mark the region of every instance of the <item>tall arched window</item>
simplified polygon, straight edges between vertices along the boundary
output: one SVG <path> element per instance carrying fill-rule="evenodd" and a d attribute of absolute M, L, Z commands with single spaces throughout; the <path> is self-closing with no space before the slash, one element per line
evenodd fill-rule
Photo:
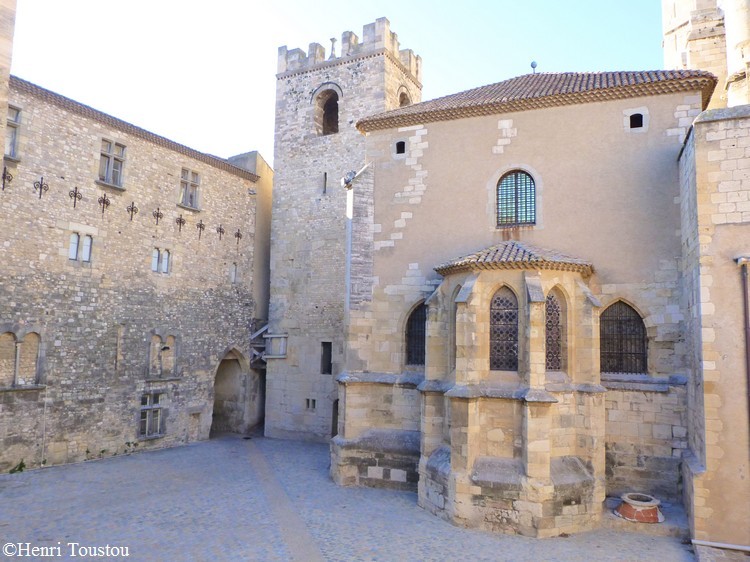
<path fill-rule="evenodd" d="M 561 302 L 561 298 L 553 292 L 550 292 L 546 298 L 545 309 L 545 318 L 546 366 L 546 370 L 551 371 L 560 371 L 566 369 L 566 355 L 565 351 L 566 333 L 566 325 L 565 310 Z"/>
<path fill-rule="evenodd" d="M 618 301 L 602 312 L 600 319 L 600 359 L 602 372 L 625 373 L 647 373 L 647 342 L 646 329 L 643 321 L 639 314 L 630 306 L 624 302 Z"/>
<path fill-rule="evenodd" d="M 0 388 L 13 386 L 15 384 L 16 346 L 16 339 L 14 334 L 9 332 L 0 334 Z"/>
<path fill-rule="evenodd" d="M 406 92 L 402 91 L 399 96 L 399 107 L 405 107 L 411 105 L 411 101 L 408 94 Z"/>
<path fill-rule="evenodd" d="M 319 134 L 324 135 L 334 134 L 339 132 L 339 106 L 338 108 L 339 97 L 336 91 L 329 89 L 319 93 L 316 102 L 315 115 L 316 127 Z"/>
<path fill-rule="evenodd" d="M 518 367 L 518 303 L 515 294 L 507 287 L 503 287 L 496 292 L 491 301 L 490 320 L 490 370 L 505 370 L 516 371 Z"/>
<path fill-rule="evenodd" d="M 427 306 L 423 304 L 419 304 L 412 312 L 407 320 L 406 331 L 406 365 L 425 365 L 426 317 Z"/>
<path fill-rule="evenodd" d="M 497 186 L 497 227 L 503 227 L 525 225 L 532 225 L 536 223 L 535 194 L 535 184 L 533 178 L 526 172 L 519 170 L 514 170 L 502 176 Z"/>

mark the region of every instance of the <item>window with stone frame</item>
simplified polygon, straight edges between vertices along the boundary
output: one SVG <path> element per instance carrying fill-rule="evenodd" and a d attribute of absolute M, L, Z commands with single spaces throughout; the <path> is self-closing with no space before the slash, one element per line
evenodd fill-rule
<path fill-rule="evenodd" d="M 166 249 L 154 248 L 152 252 L 151 270 L 156 273 L 167 274 L 171 271 L 171 255 L 170 251 Z"/>
<path fill-rule="evenodd" d="M 14 386 L 16 378 L 15 372 L 16 368 L 16 339 L 15 334 L 8 332 L 0 334 L 0 388 L 6 388 Z"/>
<path fill-rule="evenodd" d="M 0 388 L 31 386 L 38 384 L 38 368 L 41 345 L 41 338 L 37 332 L 29 332 L 19 339 L 11 332 L 0 333 Z"/>
<path fill-rule="evenodd" d="M 125 146 L 121 144 L 106 139 L 102 139 L 101 148 L 99 172 L 99 181 L 113 186 L 122 187 L 123 183 L 123 171 L 125 159 Z"/>
<path fill-rule="evenodd" d="M 70 235 L 68 256 L 70 261 L 78 261 L 86 263 L 90 263 L 92 259 L 93 237 L 89 235 L 81 235 L 78 233 L 74 232 Z"/>
<path fill-rule="evenodd" d="M 562 298 L 554 292 L 550 292 L 546 298 L 545 307 L 545 333 L 546 355 L 546 371 L 562 371 L 566 369 L 566 326 L 565 309 L 562 303 Z"/>
<path fill-rule="evenodd" d="M 600 372 L 642 374 L 647 372 L 647 333 L 643 320 L 637 311 L 625 302 L 617 301 L 602 312 L 600 318 Z"/>
<path fill-rule="evenodd" d="M 532 177 L 527 173 L 521 170 L 513 170 L 503 175 L 497 185 L 497 227 L 501 228 L 536 224 L 535 182 Z"/>
<path fill-rule="evenodd" d="M 425 366 L 426 326 L 427 306 L 423 303 L 414 308 L 407 321 L 406 328 L 406 364 L 414 366 Z"/>
<path fill-rule="evenodd" d="M 5 152 L 5 156 L 16 160 L 18 156 L 18 144 L 21 120 L 21 110 L 9 105 L 6 123 Z"/>
<path fill-rule="evenodd" d="M 503 286 L 495 293 L 491 301 L 490 310 L 490 370 L 518 371 L 518 301 L 512 290 L 508 286 Z"/>
<path fill-rule="evenodd" d="M 181 173 L 180 186 L 180 205 L 194 209 L 199 209 L 199 197 L 200 177 L 198 173 L 182 167 Z"/>
<path fill-rule="evenodd" d="M 146 438 L 161 437 L 164 433 L 164 414 L 163 403 L 164 393 L 158 392 L 149 392 L 141 395 L 139 426 L 139 437 Z"/>
<path fill-rule="evenodd" d="M 164 377 L 170 377 L 175 375 L 175 363 L 176 339 L 174 335 L 169 335 L 164 338 L 160 335 L 154 334 L 151 339 L 149 369 L 149 377 L 153 378 Z"/>

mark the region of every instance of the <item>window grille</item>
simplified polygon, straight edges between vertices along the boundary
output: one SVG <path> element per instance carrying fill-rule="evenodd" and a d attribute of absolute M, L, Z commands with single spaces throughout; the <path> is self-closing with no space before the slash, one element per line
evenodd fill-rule
<path fill-rule="evenodd" d="M 425 365 L 426 314 L 427 305 L 421 304 L 414 309 L 407 322 L 406 338 L 407 358 L 406 364 L 410 365 Z"/>
<path fill-rule="evenodd" d="M 497 227 L 503 227 L 530 224 L 535 224 L 536 220 L 535 205 L 535 182 L 528 173 L 519 170 L 506 173 L 500 180 L 497 187 Z"/>
<path fill-rule="evenodd" d="M 490 370 L 507 370 L 514 371 L 518 369 L 518 305 L 516 295 L 507 287 L 503 287 L 495 293 L 491 302 L 490 321 Z"/>
<path fill-rule="evenodd" d="M 602 372 L 625 373 L 647 373 L 647 339 L 645 326 L 639 314 L 630 306 L 623 302 L 617 302 L 610 306 L 600 316 L 600 359 Z"/>
<path fill-rule="evenodd" d="M 562 308 L 559 300 L 555 294 L 551 293 L 547 296 L 545 306 L 546 326 L 546 370 L 551 371 L 559 371 L 565 369 L 565 361 L 563 349 L 564 335 L 564 320 Z"/>

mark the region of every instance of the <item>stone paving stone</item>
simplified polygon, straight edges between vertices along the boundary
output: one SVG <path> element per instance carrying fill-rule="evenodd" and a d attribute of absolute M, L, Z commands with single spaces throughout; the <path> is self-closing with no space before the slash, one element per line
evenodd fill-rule
<path fill-rule="evenodd" d="M 603 529 L 566 538 L 538 539 L 493 534 L 455 527 L 417 508 L 414 493 L 362 488 L 338 488 L 328 477 L 329 453 L 326 445 L 254 437 L 251 442 L 230 434 L 204 443 L 16 474 L 0 475 L 0 544 L 29 542 L 34 546 L 62 546 L 62 555 L 54 560 L 71 559 L 65 545 L 70 541 L 96 546 L 115 545 L 129 547 L 131 561 L 197 561 L 279 560 L 308 559 L 298 542 L 313 540 L 307 552 L 331 561 L 443 561 L 447 560 L 540 561 L 590 560 L 595 561 L 694 561 L 691 551 L 678 540 Z"/>

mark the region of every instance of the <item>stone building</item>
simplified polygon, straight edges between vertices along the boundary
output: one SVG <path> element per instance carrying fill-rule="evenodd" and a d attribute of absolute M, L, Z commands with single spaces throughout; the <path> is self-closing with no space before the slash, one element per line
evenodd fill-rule
<path fill-rule="evenodd" d="M 694 544 L 750 550 L 749 410 L 750 110 L 747 55 L 750 51 L 750 0 L 663 0 L 665 71 L 529 74 L 421 103 L 421 57 L 402 47 L 385 17 L 365 26 L 362 38 L 345 31 L 339 46 L 278 50 L 274 195 L 271 221 L 271 170 L 256 152 L 224 160 L 202 154 L 9 75 L 15 2 L 0 0 L 0 100 L 6 144 L 0 199 L 0 295 L 0 470 L 60 463 L 207 438 L 211 430 L 245 432 L 265 418 L 266 436 L 331 441 L 331 475 L 337 483 L 416 490 L 421 507 L 456 524 L 541 537 L 593 528 L 602 523 L 605 497 L 635 490 L 684 507 Z"/>
<path fill-rule="evenodd" d="M 0 199 L 0 264 L 0 470 L 71 462 L 209 438 L 210 430 L 244 431 L 262 421 L 264 366 L 254 354 L 251 335 L 264 325 L 267 312 L 269 236 L 272 171 L 256 152 L 238 156 L 229 161 L 203 154 L 8 74 L 15 2 L 7 0 L 0 5 L 3 50 L 0 104 L 9 117 L 3 123 L 6 142 Z"/>
<path fill-rule="evenodd" d="M 362 45 L 345 32 L 340 57 L 313 43 L 308 53 L 281 47 L 277 91 L 276 192 L 274 201 L 268 409 L 276 416 L 266 435 L 331 438 L 331 476 L 340 484 L 416 489 L 422 507 L 457 524 L 541 537 L 593 528 L 602 522 L 604 498 L 635 490 L 684 506 L 695 543 L 748 548 L 750 537 L 746 508 L 750 500 L 746 348 L 747 288 L 741 284 L 750 256 L 749 218 L 747 61 L 750 24 L 747 0 L 664 1 L 665 71 L 531 74 L 419 104 L 419 73 L 396 73 L 403 82 L 383 82 L 381 59 L 387 69 L 399 51 L 386 19 L 366 26 Z M 400 50 L 402 67 L 419 58 Z M 362 90 L 368 75 L 378 86 Z"/>

